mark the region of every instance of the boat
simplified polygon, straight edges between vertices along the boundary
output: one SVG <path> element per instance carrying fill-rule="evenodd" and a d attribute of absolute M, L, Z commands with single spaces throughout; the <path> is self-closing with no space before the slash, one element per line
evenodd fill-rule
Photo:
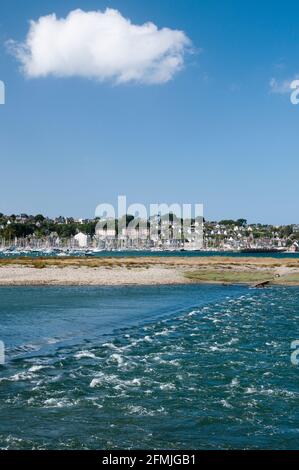
<path fill-rule="evenodd" d="M 250 254 L 253 253 L 278 253 L 286 251 L 285 249 L 275 248 L 247 248 L 245 249 L 240 249 L 240 253 Z"/>

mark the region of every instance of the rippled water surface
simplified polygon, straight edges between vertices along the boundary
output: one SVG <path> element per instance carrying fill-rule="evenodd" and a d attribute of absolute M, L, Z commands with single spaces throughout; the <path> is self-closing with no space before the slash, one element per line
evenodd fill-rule
<path fill-rule="evenodd" d="M 179 449 L 264 448 L 299 449 L 299 368 L 290 363 L 290 343 L 299 337 L 298 327 L 299 289 L 279 287 L 257 290 L 239 286 L 226 287 L 222 286 L 186 286 L 101 288 L 91 287 L 0 288 L 0 338 L 6 345 L 6 365 L 0 367 L 0 447 L 14 449 L 48 448 L 52 449 L 173 448 Z"/>

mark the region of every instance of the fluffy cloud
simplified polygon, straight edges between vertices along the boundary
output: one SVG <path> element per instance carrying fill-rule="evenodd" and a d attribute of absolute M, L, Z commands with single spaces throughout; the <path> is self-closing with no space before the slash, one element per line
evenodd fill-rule
<path fill-rule="evenodd" d="M 24 73 L 27 77 L 32 78 L 51 76 L 62 77 L 71 77 L 76 76 L 96 79 L 100 81 L 111 80 L 117 83 L 136 82 L 149 84 L 164 83 L 172 79 L 176 72 L 182 69 L 184 62 L 184 55 L 191 46 L 191 42 L 184 32 L 167 28 L 158 29 L 156 25 L 149 22 L 142 25 L 133 25 L 130 20 L 123 17 L 119 11 L 112 9 L 107 9 L 103 11 L 92 11 L 86 12 L 79 9 L 70 12 L 66 18 L 57 18 L 55 14 L 41 17 L 36 21 L 31 21 L 29 31 L 24 42 L 18 43 L 10 40 L 10 47 L 14 54 L 20 62 Z"/>

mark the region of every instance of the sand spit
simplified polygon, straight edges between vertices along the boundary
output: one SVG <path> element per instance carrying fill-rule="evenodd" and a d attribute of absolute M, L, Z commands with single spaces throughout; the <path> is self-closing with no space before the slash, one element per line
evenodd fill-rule
<path fill-rule="evenodd" d="M 158 285 L 196 283 L 216 283 L 233 284 L 242 283 L 253 285 L 259 282 L 269 281 L 270 284 L 285 285 L 299 285 L 299 259 L 290 259 L 242 257 L 181 257 L 151 257 L 121 258 L 70 258 L 34 258 L 0 259 L 0 285 L 4 286 L 25 285 L 112 285 Z"/>

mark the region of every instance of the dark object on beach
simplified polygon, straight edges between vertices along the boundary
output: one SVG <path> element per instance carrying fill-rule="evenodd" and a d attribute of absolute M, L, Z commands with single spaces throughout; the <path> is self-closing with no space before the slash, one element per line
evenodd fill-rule
<path fill-rule="evenodd" d="M 271 280 L 267 280 L 265 281 L 259 282 L 254 285 L 253 287 L 258 288 L 263 288 L 268 285 L 269 285 L 270 281 Z"/>

